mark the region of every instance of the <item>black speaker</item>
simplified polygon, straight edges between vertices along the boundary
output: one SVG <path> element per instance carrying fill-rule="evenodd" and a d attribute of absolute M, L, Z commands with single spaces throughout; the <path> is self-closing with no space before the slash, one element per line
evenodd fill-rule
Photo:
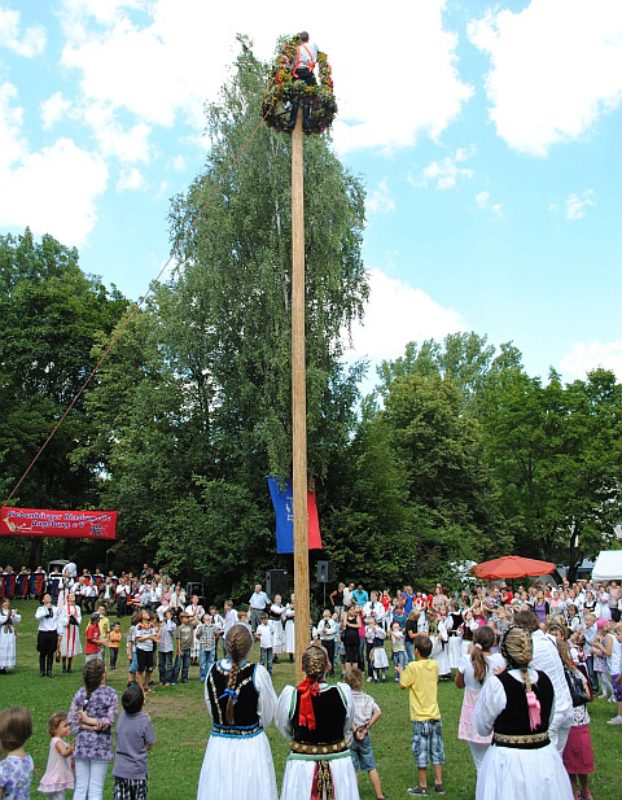
<path fill-rule="evenodd" d="M 275 594 L 280 594 L 285 601 L 290 587 L 289 575 L 286 570 L 278 569 L 273 570 L 267 570 L 265 574 L 265 582 L 264 589 L 267 595 L 273 600 Z"/>
<path fill-rule="evenodd" d="M 316 581 L 319 583 L 329 583 L 334 581 L 335 579 L 334 567 L 331 561 L 321 560 L 316 561 Z"/>

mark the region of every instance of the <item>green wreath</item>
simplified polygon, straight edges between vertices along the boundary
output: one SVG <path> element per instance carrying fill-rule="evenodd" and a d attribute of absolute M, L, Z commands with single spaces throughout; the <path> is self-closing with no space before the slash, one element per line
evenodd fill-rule
<path fill-rule="evenodd" d="M 292 74 L 299 39 L 297 35 L 291 38 L 283 37 L 278 41 L 277 54 L 271 70 L 267 87 L 262 97 L 261 112 L 266 123 L 277 130 L 282 131 L 289 129 L 292 104 L 299 103 L 305 98 L 310 104 L 310 113 L 307 133 L 321 133 L 330 127 L 337 112 L 337 105 L 334 95 L 332 71 L 325 52 L 318 52 L 317 61 L 319 81 L 317 85 L 309 86 L 302 80 L 296 80 Z"/>

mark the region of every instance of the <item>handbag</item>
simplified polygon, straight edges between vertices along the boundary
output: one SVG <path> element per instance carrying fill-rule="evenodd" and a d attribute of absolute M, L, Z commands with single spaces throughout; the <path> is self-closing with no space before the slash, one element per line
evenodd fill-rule
<path fill-rule="evenodd" d="M 582 676 L 574 671 L 565 667 L 564 670 L 565 675 L 572 699 L 573 707 L 584 705 L 592 700 L 591 696 L 586 688 Z"/>

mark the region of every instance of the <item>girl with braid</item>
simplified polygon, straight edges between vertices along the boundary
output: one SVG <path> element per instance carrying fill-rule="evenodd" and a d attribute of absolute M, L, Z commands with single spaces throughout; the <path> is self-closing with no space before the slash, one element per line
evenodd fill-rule
<path fill-rule="evenodd" d="M 200 776 L 197 800 L 277 800 L 277 785 L 270 746 L 264 730 L 273 720 L 277 704 L 277 699 L 268 673 L 264 667 L 248 662 L 247 657 L 253 643 L 252 633 L 246 625 L 234 624 L 225 635 L 225 649 L 229 656 L 211 665 L 205 681 L 205 701 L 213 722 Z"/>
<path fill-rule="evenodd" d="M 531 797 L 540 800 L 573 800 L 573 792 L 559 752 L 549 738 L 549 723 L 552 716 L 555 695 L 552 683 L 546 673 L 528 668 L 534 650 L 530 632 L 518 627 L 510 627 L 502 639 L 501 652 L 508 665 L 507 670 L 485 681 L 475 707 L 474 718 L 477 733 L 484 738 L 492 733 L 492 743 L 485 754 L 478 773 L 476 800 L 524 800 Z"/>
<path fill-rule="evenodd" d="M 324 680 L 330 664 L 326 650 L 317 642 L 305 649 L 301 664 L 307 677 L 296 687 L 286 685 L 279 699 L 276 724 L 283 736 L 291 742 L 291 751 L 288 757 L 282 787 L 281 800 L 359 800 L 356 776 L 347 742 L 354 720 L 354 703 L 350 687 L 344 683 L 328 686 Z"/>
<path fill-rule="evenodd" d="M 458 738 L 468 742 L 476 770 L 479 771 L 484 755 L 491 742 L 491 736 L 482 737 L 478 733 L 473 722 L 473 712 L 478 698 L 485 681 L 493 675 L 502 672 L 506 666 L 505 658 L 499 653 L 493 653 L 492 649 L 495 643 L 495 633 L 491 626 L 484 626 L 474 631 L 472 648 L 470 654 L 462 659 L 456 673 L 455 682 L 457 687 L 464 690 L 464 695 L 458 730 Z"/>

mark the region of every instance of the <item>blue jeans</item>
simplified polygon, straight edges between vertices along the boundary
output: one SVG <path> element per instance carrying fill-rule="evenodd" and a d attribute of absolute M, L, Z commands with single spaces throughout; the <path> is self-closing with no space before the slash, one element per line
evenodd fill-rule
<path fill-rule="evenodd" d="M 211 665 L 215 659 L 215 649 L 207 650 L 201 649 L 199 663 L 200 669 L 199 680 L 204 683 Z"/>
<path fill-rule="evenodd" d="M 190 657 L 191 649 L 186 649 L 181 651 L 181 655 L 176 656 L 173 672 L 175 681 L 179 678 L 179 674 L 181 670 L 181 681 L 185 683 L 188 679 L 191 656 Z"/>
<path fill-rule="evenodd" d="M 165 652 L 158 650 L 158 662 L 159 680 L 161 684 L 169 684 L 172 682 L 173 662 L 173 651 Z"/>
<path fill-rule="evenodd" d="M 272 674 L 273 648 L 260 648 L 260 664 L 266 668 L 269 674 Z"/>
<path fill-rule="evenodd" d="M 393 652 L 393 659 L 394 667 L 402 667 L 402 671 L 406 666 L 406 654 L 403 650 L 398 652 Z M 395 682 L 399 681 L 399 675 L 396 669 L 395 674 Z"/>
<path fill-rule="evenodd" d="M 405 640 L 406 658 L 408 663 L 414 661 L 414 642 L 406 638 Z"/>

